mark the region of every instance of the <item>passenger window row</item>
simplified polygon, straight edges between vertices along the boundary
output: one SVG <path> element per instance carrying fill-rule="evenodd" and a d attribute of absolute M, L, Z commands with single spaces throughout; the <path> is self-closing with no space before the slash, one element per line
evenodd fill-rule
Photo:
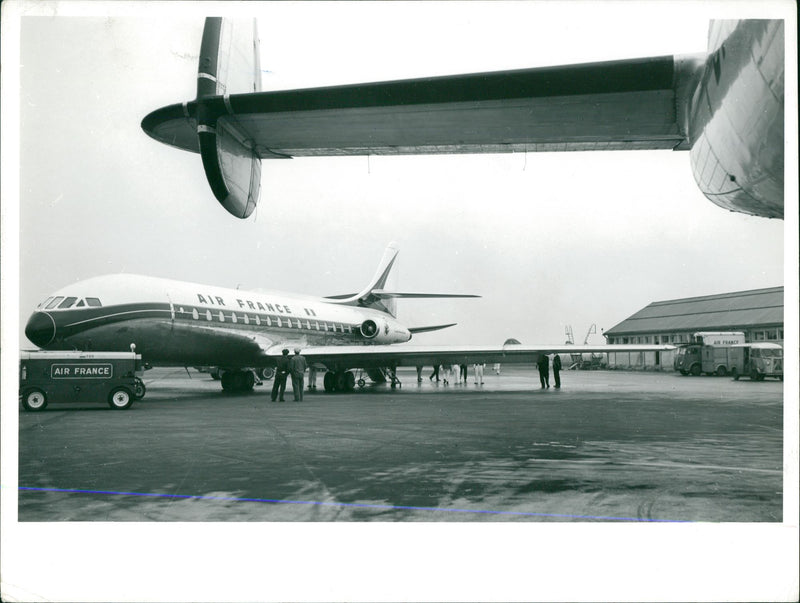
<path fill-rule="evenodd" d="M 253 324 L 260 326 L 301 329 L 324 332 L 352 333 L 352 326 L 344 324 L 282 316 L 244 313 L 240 314 L 234 312 L 226 313 L 221 310 L 215 311 L 204 308 L 193 308 L 189 311 L 180 306 L 177 310 L 180 315 L 191 316 L 193 320 L 205 319 L 206 321 L 227 322 L 234 324 L 242 323 L 248 325 Z"/>

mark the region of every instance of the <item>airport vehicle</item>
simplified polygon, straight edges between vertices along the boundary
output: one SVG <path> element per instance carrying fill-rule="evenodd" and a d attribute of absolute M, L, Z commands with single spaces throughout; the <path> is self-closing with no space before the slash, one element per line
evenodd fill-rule
<path fill-rule="evenodd" d="M 641 58 L 617 61 L 267 92 L 262 92 L 258 34 L 255 21 L 208 17 L 205 22 L 200 51 L 196 99 L 159 108 L 142 119 L 142 129 L 157 141 L 200 154 L 210 188 L 225 210 L 239 218 L 249 217 L 260 199 L 261 160 L 307 156 L 620 150 L 689 150 L 692 172 L 702 193 L 715 204 L 732 211 L 772 218 L 784 216 L 784 21 L 760 19 L 711 21 L 706 54 Z"/>
<path fill-rule="evenodd" d="M 749 376 L 752 381 L 761 381 L 768 377 L 775 378 L 783 382 L 783 349 L 779 344 L 767 342 L 755 342 L 757 343 L 740 344 L 732 347 L 732 353 L 733 361 L 731 369 L 731 373 L 736 381 L 742 376 Z"/>
<path fill-rule="evenodd" d="M 670 345 L 572 346 L 561 345 L 445 346 L 402 346 L 415 334 L 451 327 L 455 323 L 411 328 L 396 319 L 396 300 L 402 298 L 458 298 L 478 296 L 457 294 L 403 293 L 386 287 L 398 250 L 389 244 L 372 280 L 360 293 L 326 297 L 317 297 L 273 291 L 256 292 L 223 288 L 166 279 L 124 274 L 97 277 L 66 286 L 45 299 L 30 316 L 25 331 L 27 338 L 41 348 L 123 350 L 133 343 L 149 365 L 176 366 L 213 366 L 222 368 L 221 385 L 227 391 L 252 391 L 255 381 L 252 368 L 274 367 L 282 349 L 300 348 L 308 363 L 327 368 L 324 381 L 326 391 L 351 390 L 356 382 L 352 369 L 363 369 L 373 380 L 382 381 L 399 366 L 517 362 L 535 363 L 540 354 L 580 352 L 673 350 Z"/>
<path fill-rule="evenodd" d="M 692 374 L 696 376 L 702 373 L 709 375 L 715 374 L 721 376 L 727 375 L 734 363 L 732 355 L 732 346 L 745 343 L 745 336 L 743 332 L 697 332 L 692 335 L 690 343 L 678 347 L 674 356 L 673 365 L 674 369 L 684 375 Z"/>
<path fill-rule="evenodd" d="M 23 407 L 29 411 L 41 411 L 51 402 L 82 402 L 105 401 L 113 410 L 129 409 L 134 400 L 143 398 L 147 391 L 141 378 L 143 370 L 142 356 L 133 352 L 25 351 L 20 353 L 20 394 Z"/>

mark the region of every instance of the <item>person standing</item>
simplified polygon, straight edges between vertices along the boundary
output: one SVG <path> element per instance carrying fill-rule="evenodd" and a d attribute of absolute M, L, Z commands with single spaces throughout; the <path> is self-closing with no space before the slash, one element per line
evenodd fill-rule
<path fill-rule="evenodd" d="M 431 375 L 429 376 L 429 380 L 433 380 L 435 376 L 436 383 L 437 382 L 439 382 L 439 364 L 435 364 L 433 367 L 433 371 Z"/>
<path fill-rule="evenodd" d="M 540 379 L 541 387 L 542 389 L 550 387 L 549 382 L 549 360 L 547 355 L 542 353 L 539 357 L 537 363 Z"/>
<path fill-rule="evenodd" d="M 552 361 L 554 381 L 555 383 L 554 388 L 560 388 L 561 384 L 560 380 L 561 360 L 559 354 L 555 354 Z"/>
<path fill-rule="evenodd" d="M 465 363 L 461 363 L 459 369 L 460 367 L 460 378 L 462 382 L 466 385 L 467 383 L 467 364 Z"/>
<path fill-rule="evenodd" d="M 483 378 L 484 374 L 484 363 L 474 363 L 475 379 L 475 384 L 484 385 L 484 380 Z"/>
<path fill-rule="evenodd" d="M 309 380 L 308 391 L 316 390 L 316 378 L 317 368 L 312 362 L 308 367 L 309 373 Z"/>
<path fill-rule="evenodd" d="M 286 385 L 287 376 L 290 370 L 289 349 L 282 349 L 282 355 L 278 360 L 276 364 L 276 371 L 271 396 L 271 401 L 275 402 L 278 397 L 281 402 L 285 401 L 284 396 Z"/>
<path fill-rule="evenodd" d="M 459 368 L 457 364 L 452 364 L 449 366 L 450 372 L 450 379 L 453 384 L 458 384 L 460 380 L 460 373 Z"/>
<path fill-rule="evenodd" d="M 304 374 L 307 367 L 306 359 L 300 354 L 300 348 L 294 348 L 295 355 L 291 358 L 290 367 L 292 378 L 292 384 L 294 399 L 296 401 L 303 401 Z"/>
<path fill-rule="evenodd" d="M 423 379 L 422 378 L 423 365 L 416 365 L 417 379 L 417 383 L 421 383 Z"/>

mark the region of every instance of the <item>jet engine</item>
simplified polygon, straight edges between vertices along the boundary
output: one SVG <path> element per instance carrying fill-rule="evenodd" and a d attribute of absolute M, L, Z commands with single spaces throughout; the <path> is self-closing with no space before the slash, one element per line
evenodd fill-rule
<path fill-rule="evenodd" d="M 376 337 L 380 332 L 380 327 L 373 319 L 368 319 L 363 321 L 360 327 L 360 331 L 363 337 L 367 339 L 372 339 Z"/>

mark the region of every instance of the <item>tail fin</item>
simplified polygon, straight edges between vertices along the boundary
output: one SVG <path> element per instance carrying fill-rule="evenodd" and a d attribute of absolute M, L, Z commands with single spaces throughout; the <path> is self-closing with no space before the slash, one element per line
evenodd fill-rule
<path fill-rule="evenodd" d="M 387 313 L 394 317 L 396 316 L 396 300 L 402 298 L 472 298 L 481 296 L 466 294 L 409 293 L 396 292 L 385 289 L 390 273 L 399 252 L 395 243 L 389 243 L 370 283 L 360 293 L 326 297 L 333 303 L 373 308 Z"/>
<path fill-rule="evenodd" d="M 201 46 L 197 86 L 197 132 L 200 151 L 208 182 L 216 198 L 228 212 L 239 218 L 247 218 L 256 207 L 260 195 L 261 173 L 261 161 L 254 145 L 237 126 L 235 119 L 218 119 L 218 114 L 210 110 L 204 110 L 203 100 L 222 97 L 227 108 L 230 93 L 259 92 L 261 87 L 259 43 L 255 19 L 236 19 L 208 17 L 205 23 Z"/>

